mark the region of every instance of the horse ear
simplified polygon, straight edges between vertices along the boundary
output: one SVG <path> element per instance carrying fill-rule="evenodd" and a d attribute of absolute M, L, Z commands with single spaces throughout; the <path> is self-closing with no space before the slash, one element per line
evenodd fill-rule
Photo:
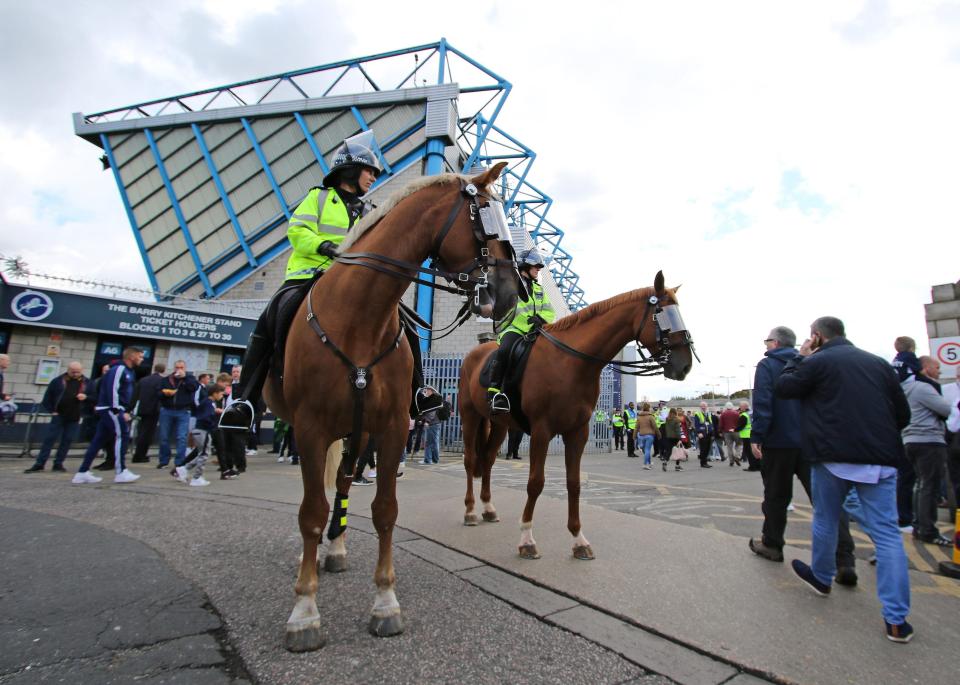
<path fill-rule="evenodd" d="M 470 179 L 473 184 L 481 188 L 486 188 L 499 178 L 503 170 L 507 166 L 507 162 L 500 162 L 482 173 Z"/>
<path fill-rule="evenodd" d="M 656 275 L 654 283 L 654 289 L 655 293 L 659 296 L 664 293 L 664 277 L 661 269 Z"/>

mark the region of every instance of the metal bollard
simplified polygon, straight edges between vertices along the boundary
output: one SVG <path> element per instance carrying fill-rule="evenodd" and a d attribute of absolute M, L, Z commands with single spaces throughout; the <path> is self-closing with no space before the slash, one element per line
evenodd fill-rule
<path fill-rule="evenodd" d="M 953 550 L 952 561 L 940 561 L 939 568 L 940 573 L 949 577 L 960 579 L 960 510 L 958 510 L 956 515 L 953 542 Z"/>

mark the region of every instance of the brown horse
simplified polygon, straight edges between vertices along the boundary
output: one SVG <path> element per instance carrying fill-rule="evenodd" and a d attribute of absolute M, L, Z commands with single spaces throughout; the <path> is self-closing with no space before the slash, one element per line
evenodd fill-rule
<path fill-rule="evenodd" d="M 477 298 L 470 297 L 473 311 L 499 319 L 510 313 L 516 301 L 518 280 L 509 244 L 491 237 L 477 217 L 493 198 L 491 188 L 506 164 L 499 164 L 472 179 L 450 174 L 423 178 L 408 187 L 405 193 L 364 218 L 346 237 L 340 249 L 341 258 L 315 284 L 296 315 L 287 340 L 282 393 L 275 379 L 268 380 L 264 397 L 276 415 L 293 424 L 299 452 L 304 491 L 298 518 L 304 549 L 295 588 L 297 601 L 286 625 L 285 646 L 292 651 L 316 650 L 325 643 L 316 601 L 318 549 L 330 510 L 323 484 L 328 445 L 354 431 L 355 390 L 364 386 L 361 435 L 375 437 L 379 449 L 376 494 L 372 503 L 373 522 L 379 536 L 379 557 L 374 576 L 377 590 L 369 628 L 375 635 L 393 635 L 402 631 L 400 607 L 395 594 L 395 577 L 392 559 L 392 532 L 398 513 L 395 487 L 398 464 L 407 436 L 413 358 L 405 335 L 401 335 L 397 304 L 427 257 L 452 280 L 478 283 Z M 344 537 L 331 526 L 332 543 L 325 562 L 328 570 L 345 570 Z M 341 466 L 337 482 L 338 504 L 335 523 L 344 520 L 351 475 Z"/>
<path fill-rule="evenodd" d="M 526 504 L 520 521 L 521 535 L 518 554 L 524 558 L 540 558 L 532 530 L 534 507 L 543 488 L 546 451 L 553 436 L 561 435 L 564 441 L 568 499 L 568 529 L 574 537 L 573 554 L 577 559 L 594 559 L 592 548 L 582 532 L 579 514 L 580 463 L 600 389 L 600 374 L 605 365 L 632 339 L 647 349 L 666 377 L 681 381 L 692 367 L 692 342 L 679 317 L 674 289 L 665 289 L 662 271 L 656 275 L 654 287 L 634 290 L 594 304 L 543 328 L 559 345 L 540 335 L 532 348 L 521 383 L 522 409 L 530 422 L 530 462 Z M 491 500 L 490 480 L 493 463 L 509 427 L 520 428 L 508 413 L 491 416 L 485 388 L 480 386 L 479 375 L 488 356 L 496 351 L 497 345 L 491 342 L 476 347 L 466 356 L 460 372 L 459 391 L 467 480 L 464 525 L 477 525 L 480 519 L 474 511 L 473 478 L 482 478 L 480 497 L 483 504 L 482 520 L 492 522 L 500 520 Z"/>

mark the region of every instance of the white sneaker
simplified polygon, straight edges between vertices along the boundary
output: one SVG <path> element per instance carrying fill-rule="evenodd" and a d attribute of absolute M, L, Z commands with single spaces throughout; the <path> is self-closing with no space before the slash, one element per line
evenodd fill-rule
<path fill-rule="evenodd" d="M 286 460 L 286 458 L 282 456 L 279 456 L 277 459 L 277 463 L 284 463 Z"/>
<path fill-rule="evenodd" d="M 94 475 L 88 471 L 86 472 L 80 472 L 76 473 L 72 480 L 72 484 L 87 484 L 98 483 L 102 481 L 102 478 Z"/>
<path fill-rule="evenodd" d="M 914 530 L 913 526 L 911 525 L 908 525 L 904 526 L 899 526 L 899 532 L 907 534 L 912 534 Z"/>
<path fill-rule="evenodd" d="M 139 475 L 132 472 L 128 469 L 124 469 L 124 470 L 116 475 L 114 479 L 114 483 L 130 483 L 136 481 L 141 477 Z"/>
<path fill-rule="evenodd" d="M 790 502 L 787 506 L 786 511 L 791 512 L 795 511 L 795 506 L 791 503 Z"/>
<path fill-rule="evenodd" d="M 375 468 L 374 469 L 370 469 L 366 476 L 369 479 L 376 479 L 377 475 L 377 472 Z"/>
<path fill-rule="evenodd" d="M 255 449 L 246 449 L 245 451 L 245 455 L 249 457 L 249 456 L 253 456 L 257 454 L 257 450 Z"/>
<path fill-rule="evenodd" d="M 176 477 L 180 482 L 187 483 L 189 479 L 188 476 L 188 472 L 186 466 L 175 466 Z"/>
<path fill-rule="evenodd" d="M 202 477 L 197 477 L 192 479 L 189 483 L 190 486 L 198 487 L 210 485 L 209 481 L 205 479 L 201 476 Z"/>

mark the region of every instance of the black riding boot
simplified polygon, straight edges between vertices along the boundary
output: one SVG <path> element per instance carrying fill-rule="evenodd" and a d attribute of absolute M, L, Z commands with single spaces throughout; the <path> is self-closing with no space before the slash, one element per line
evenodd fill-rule
<path fill-rule="evenodd" d="M 259 402 L 261 391 L 269 370 L 272 347 L 272 341 L 264 335 L 259 334 L 255 331 L 251 336 L 244 356 L 240 381 L 242 392 L 240 398 L 235 398 L 228 408 L 221 414 L 219 427 L 224 430 L 247 431 L 251 429 L 254 418 L 254 403 Z"/>
<path fill-rule="evenodd" d="M 510 402 L 508 396 L 502 392 L 502 385 L 504 373 L 504 362 L 499 358 L 501 350 L 497 350 L 497 357 L 493 362 L 491 367 L 490 384 L 488 388 L 488 400 L 490 407 L 492 413 L 510 413 Z"/>

